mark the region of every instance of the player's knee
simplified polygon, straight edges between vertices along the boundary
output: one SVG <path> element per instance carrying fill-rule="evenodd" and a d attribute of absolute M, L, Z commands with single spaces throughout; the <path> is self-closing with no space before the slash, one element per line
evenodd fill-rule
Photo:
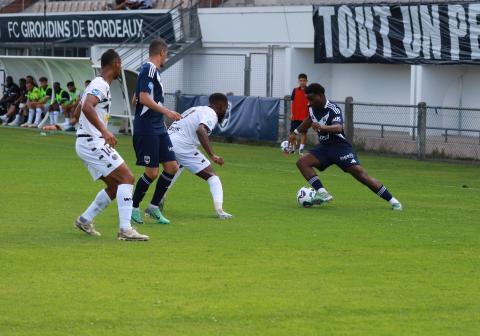
<path fill-rule="evenodd" d="M 303 170 L 304 168 L 308 166 L 308 165 L 305 159 L 303 158 L 301 158 L 297 160 L 296 165 L 299 170 Z"/>
<path fill-rule="evenodd" d="M 177 163 L 175 162 L 174 164 L 170 164 L 165 166 L 164 169 L 165 172 L 171 175 L 175 175 L 178 171 L 179 168 Z"/>

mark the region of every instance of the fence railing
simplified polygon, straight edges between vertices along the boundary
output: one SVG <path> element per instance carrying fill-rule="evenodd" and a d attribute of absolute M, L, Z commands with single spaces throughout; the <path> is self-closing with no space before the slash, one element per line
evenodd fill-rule
<path fill-rule="evenodd" d="M 348 139 L 359 150 L 412 156 L 422 159 L 428 158 L 480 160 L 480 109 L 428 106 L 425 102 L 414 105 L 359 103 L 355 102 L 349 97 L 343 102 L 335 102 L 343 112 L 345 133 Z M 290 115 L 291 101 L 290 96 L 286 96 L 281 99 L 278 125 L 279 129 L 278 141 L 286 140 L 290 131 Z M 165 105 L 176 110 L 181 92 L 166 94 Z M 317 138 L 315 132 L 309 130 L 309 143 L 317 143 Z"/>

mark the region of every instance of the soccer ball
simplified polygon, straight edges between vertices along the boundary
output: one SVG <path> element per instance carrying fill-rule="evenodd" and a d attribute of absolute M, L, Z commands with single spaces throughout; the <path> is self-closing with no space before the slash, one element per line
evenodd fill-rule
<path fill-rule="evenodd" d="M 314 189 L 312 188 L 306 187 L 302 187 L 297 193 L 297 201 L 300 206 L 306 208 L 313 206 L 313 199 L 316 193 Z"/>
<path fill-rule="evenodd" d="M 286 140 L 282 142 L 280 146 L 282 151 L 286 154 L 289 154 L 294 152 L 292 147 L 287 140 Z"/>

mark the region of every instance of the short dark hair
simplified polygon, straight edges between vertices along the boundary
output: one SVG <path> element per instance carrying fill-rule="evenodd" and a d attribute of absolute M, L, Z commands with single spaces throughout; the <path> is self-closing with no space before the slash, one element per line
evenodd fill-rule
<path fill-rule="evenodd" d="M 75 86 L 75 85 L 73 81 L 68 82 L 66 85 L 68 86 L 66 87 L 71 86 Z"/>
<path fill-rule="evenodd" d="M 60 83 L 58 82 L 54 82 L 53 85 L 55 86 L 59 86 L 60 88 Z"/>
<path fill-rule="evenodd" d="M 101 67 L 110 66 L 108 65 L 113 65 L 114 61 L 120 57 L 117 52 L 113 49 L 109 49 L 103 53 L 101 57 Z"/>
<path fill-rule="evenodd" d="M 40 82 L 45 81 L 43 82 L 48 82 L 48 79 L 45 77 L 40 77 L 39 80 Z"/>
<path fill-rule="evenodd" d="M 87 81 L 86 79 L 84 83 L 87 84 L 91 83 L 91 80 L 87 79 Z"/>
<path fill-rule="evenodd" d="M 224 103 L 228 103 L 228 100 L 226 95 L 222 93 L 214 93 L 209 96 L 209 104 L 214 104 L 224 102 Z"/>
<path fill-rule="evenodd" d="M 312 83 L 305 88 L 305 92 L 307 95 L 310 94 L 324 94 L 325 92 L 325 91 L 324 87 L 317 83 Z"/>
<path fill-rule="evenodd" d="M 168 44 L 161 38 L 157 38 L 153 40 L 152 40 L 149 47 L 149 56 L 152 56 L 160 54 L 163 50 L 168 50 Z"/>
<path fill-rule="evenodd" d="M 298 75 L 298 79 L 308 79 L 306 74 L 305 73 L 301 73 Z"/>

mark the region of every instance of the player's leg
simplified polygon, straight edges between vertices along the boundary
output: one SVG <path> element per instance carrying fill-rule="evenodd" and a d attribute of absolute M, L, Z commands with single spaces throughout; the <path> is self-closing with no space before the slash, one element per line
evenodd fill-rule
<path fill-rule="evenodd" d="M 354 165 L 344 169 L 353 176 L 353 177 L 366 186 L 380 197 L 382 198 L 391 204 L 393 210 L 402 210 L 402 206 L 400 202 L 394 197 L 390 193 L 384 185 L 374 178 L 370 176 L 367 172 L 362 166 L 358 164 L 359 165 Z"/>
<path fill-rule="evenodd" d="M 158 138 L 157 136 L 151 136 L 133 135 L 133 145 L 136 156 L 136 165 L 145 167 L 144 173 L 142 175 L 137 181 L 133 195 L 133 200 L 132 221 L 137 224 L 144 224 L 140 209 L 140 204 L 142 201 L 150 186 L 159 175 Z"/>
<path fill-rule="evenodd" d="M 158 179 L 155 188 L 155 190 L 150 203 L 145 210 L 145 215 L 146 215 L 154 219 L 157 223 L 162 224 L 169 224 L 170 222 L 162 213 L 159 206 L 161 201 L 164 197 L 169 188 L 173 181 L 175 176 L 178 171 L 178 165 L 176 161 L 165 161 L 167 162 L 162 162 L 163 170 Z"/>
<path fill-rule="evenodd" d="M 38 126 L 42 120 L 42 115 L 44 107 L 44 104 L 38 103 L 36 104 L 35 113 L 35 118 L 33 122 L 29 127 L 35 128 L 38 127 Z"/>
<path fill-rule="evenodd" d="M 158 161 L 163 165 L 163 170 L 158 177 L 153 196 L 151 201 L 145 212 L 146 215 L 156 220 L 157 223 L 162 224 L 168 224 L 171 222 L 166 218 L 164 217 L 159 208 L 160 202 L 166 193 L 173 179 L 179 168 L 175 156 L 173 149 L 173 145 L 168 134 L 158 135 Z"/>
<path fill-rule="evenodd" d="M 196 174 L 198 176 L 204 180 L 209 184 L 210 190 L 212 197 L 215 211 L 218 218 L 223 219 L 228 219 L 234 217 L 228 213 L 223 210 L 223 191 L 222 184 L 219 177 L 216 174 L 212 166 L 209 164 L 208 166 Z"/>
<path fill-rule="evenodd" d="M 27 102 L 28 116 L 27 121 L 20 126 L 23 127 L 29 127 L 33 122 L 35 116 L 35 112 L 36 104 L 37 103 L 29 101 Z"/>
<path fill-rule="evenodd" d="M 328 157 L 324 152 L 325 151 L 318 146 L 309 153 L 301 157 L 296 163 L 297 167 L 307 181 L 316 191 L 314 199 L 315 203 L 320 204 L 328 202 L 332 200 L 333 198 L 324 187 L 321 181 L 316 173 L 314 167 L 322 170 L 326 169 L 330 164 Z"/>
<path fill-rule="evenodd" d="M 300 139 L 299 154 L 302 155 L 303 155 L 306 141 L 307 137 L 307 133 L 300 133 Z"/>

